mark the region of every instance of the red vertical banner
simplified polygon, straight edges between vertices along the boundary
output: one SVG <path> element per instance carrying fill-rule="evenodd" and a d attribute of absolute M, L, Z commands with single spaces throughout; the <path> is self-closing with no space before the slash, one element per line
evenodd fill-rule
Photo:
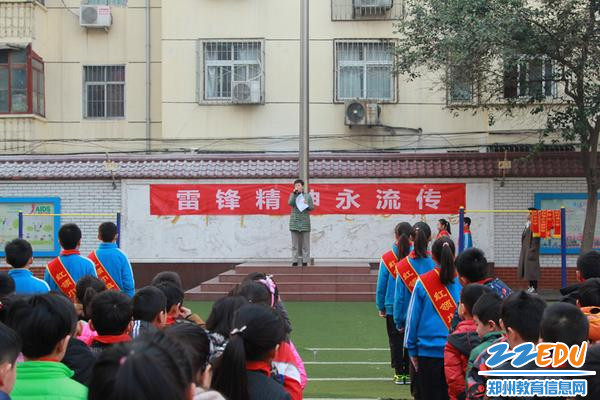
<path fill-rule="evenodd" d="M 547 238 L 549 235 L 549 226 L 548 211 L 546 210 L 540 210 L 542 211 L 538 211 L 540 217 L 539 218 L 539 237 L 543 238 Z"/>
<path fill-rule="evenodd" d="M 530 217 L 531 221 L 530 228 L 532 232 L 533 237 L 540 237 L 540 216 L 539 211 L 530 211 Z"/>
<path fill-rule="evenodd" d="M 561 227 L 562 229 L 561 222 L 561 211 L 560 209 L 558 210 L 552 210 L 553 229 L 553 233 L 552 237 L 557 238 L 561 238 Z"/>

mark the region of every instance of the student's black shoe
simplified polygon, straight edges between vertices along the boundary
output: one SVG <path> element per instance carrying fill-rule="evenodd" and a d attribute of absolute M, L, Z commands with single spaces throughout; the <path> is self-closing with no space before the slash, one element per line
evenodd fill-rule
<path fill-rule="evenodd" d="M 293 267 L 297 267 L 298 266 L 298 262 L 293 262 L 292 265 Z"/>
<path fill-rule="evenodd" d="M 304 263 L 303 261 L 302 266 L 304 267 L 308 266 L 308 263 Z"/>

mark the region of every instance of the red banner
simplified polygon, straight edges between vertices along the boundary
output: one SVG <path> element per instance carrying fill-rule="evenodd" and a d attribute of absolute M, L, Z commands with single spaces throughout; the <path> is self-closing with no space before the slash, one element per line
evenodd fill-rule
<path fill-rule="evenodd" d="M 316 209 L 311 214 L 321 215 L 330 214 L 361 214 L 365 215 L 376 214 L 455 214 L 466 202 L 466 184 L 404 184 L 382 183 L 380 184 L 316 184 L 310 186 L 310 193 Z M 293 189 L 293 185 L 271 184 L 154 184 L 150 186 L 150 215 L 251 215 L 255 214 L 274 215 L 290 214 L 289 196 Z"/>
<path fill-rule="evenodd" d="M 537 211 L 531 211 L 531 229 L 533 237 L 548 238 L 552 237 L 557 238 L 561 237 L 561 210 L 539 210 Z"/>

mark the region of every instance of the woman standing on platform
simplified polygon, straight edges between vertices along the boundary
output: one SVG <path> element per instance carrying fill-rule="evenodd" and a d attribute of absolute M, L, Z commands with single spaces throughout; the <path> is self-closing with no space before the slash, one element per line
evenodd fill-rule
<path fill-rule="evenodd" d="M 292 238 L 292 266 L 298 266 L 301 261 L 301 266 L 307 266 L 310 259 L 310 234 L 311 228 L 309 212 L 314 210 L 314 206 L 313 201 L 310 195 L 304 192 L 304 181 L 300 179 L 294 180 L 294 190 L 290 195 L 288 202 L 291 208 L 291 213 L 289 225 Z"/>

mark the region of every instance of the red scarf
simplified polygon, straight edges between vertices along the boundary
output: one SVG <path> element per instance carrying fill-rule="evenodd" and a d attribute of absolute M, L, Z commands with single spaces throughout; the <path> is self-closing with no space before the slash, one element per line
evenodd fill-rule
<path fill-rule="evenodd" d="M 124 333 L 120 335 L 100 335 L 93 338 L 93 342 L 98 342 L 104 344 L 113 344 L 132 341 L 131 340 L 130 334 Z"/>
<path fill-rule="evenodd" d="M 271 364 L 264 361 L 247 361 L 246 364 L 246 369 L 249 371 L 254 371 L 261 372 L 269 376 L 271 372 Z"/>
<path fill-rule="evenodd" d="M 77 249 L 73 249 L 69 250 L 62 250 L 60 253 L 61 256 L 78 255 L 80 255 L 80 251 Z"/>

